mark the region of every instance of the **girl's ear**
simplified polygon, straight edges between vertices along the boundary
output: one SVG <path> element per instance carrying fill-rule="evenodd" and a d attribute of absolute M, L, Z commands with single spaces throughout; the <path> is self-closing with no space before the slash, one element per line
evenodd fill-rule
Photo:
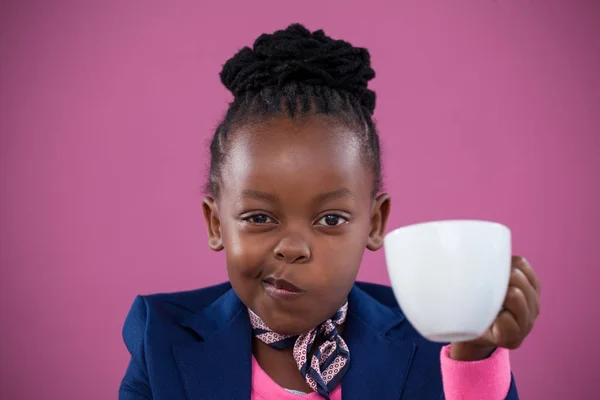
<path fill-rule="evenodd" d="M 203 213 L 205 218 L 208 231 L 208 236 L 209 238 L 208 243 L 210 248 L 215 251 L 220 251 L 224 249 L 223 242 L 221 232 L 221 225 L 215 200 L 211 197 L 206 197 L 203 202 Z"/>
<path fill-rule="evenodd" d="M 383 240 L 385 233 L 387 223 L 391 208 L 391 201 L 390 196 L 386 193 L 378 195 L 375 200 L 372 211 L 369 236 L 367 242 L 367 248 L 372 251 L 379 250 L 383 245 Z"/>

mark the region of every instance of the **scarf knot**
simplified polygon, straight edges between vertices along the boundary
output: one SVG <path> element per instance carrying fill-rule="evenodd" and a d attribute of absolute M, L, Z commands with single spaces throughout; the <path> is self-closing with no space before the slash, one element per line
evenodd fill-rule
<path fill-rule="evenodd" d="M 272 348 L 280 349 L 293 347 L 293 355 L 299 370 L 309 386 L 317 393 L 329 400 L 329 395 L 336 387 L 349 367 L 349 349 L 337 329 L 346 319 L 348 307 L 347 301 L 336 313 L 332 318 L 328 319 L 313 329 L 300 335 L 283 335 L 272 331 L 257 314 L 249 309 L 249 314 L 254 336 Z M 316 343 L 320 343 L 317 348 L 314 348 Z"/>

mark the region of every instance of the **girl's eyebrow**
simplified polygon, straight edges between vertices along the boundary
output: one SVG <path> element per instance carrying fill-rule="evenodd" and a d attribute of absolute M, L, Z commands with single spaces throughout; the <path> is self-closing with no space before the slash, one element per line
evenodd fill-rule
<path fill-rule="evenodd" d="M 350 197 L 354 199 L 354 197 L 349 189 L 345 188 L 340 189 L 320 194 L 312 201 L 315 203 L 321 203 L 329 200 L 338 199 L 344 197 Z"/>
<path fill-rule="evenodd" d="M 344 197 L 349 197 L 354 198 L 351 191 L 346 188 L 342 188 L 332 191 L 323 193 L 318 195 L 313 199 L 313 203 L 322 203 L 329 200 L 338 199 Z M 246 198 L 265 201 L 276 204 L 279 203 L 278 197 L 274 194 L 256 190 L 252 189 L 246 189 L 242 191 L 242 198 Z"/>
<path fill-rule="evenodd" d="M 314 198 L 312 202 L 316 204 L 323 203 L 326 201 L 338 199 L 342 197 L 349 197 L 355 199 L 350 190 L 346 188 L 342 188 L 329 192 L 321 193 Z M 279 198 L 275 195 L 271 193 L 263 192 L 259 190 L 251 189 L 244 189 L 242 192 L 242 198 L 248 199 L 261 200 L 266 201 L 270 203 L 277 204 L 279 203 Z"/>
<path fill-rule="evenodd" d="M 266 201 L 272 203 L 279 203 L 279 199 L 273 194 L 252 189 L 246 189 L 242 191 L 242 198 L 247 198 Z"/>

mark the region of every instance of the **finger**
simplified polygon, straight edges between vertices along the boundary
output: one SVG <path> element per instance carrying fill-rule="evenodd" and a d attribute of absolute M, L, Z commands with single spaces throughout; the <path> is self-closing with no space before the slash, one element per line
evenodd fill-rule
<path fill-rule="evenodd" d="M 507 311 L 510 312 L 516 321 L 519 327 L 521 332 L 529 332 L 533 324 L 533 320 L 530 315 L 531 311 L 527 302 L 526 296 L 522 289 L 516 286 L 510 286 L 507 292 L 507 295 L 504 303 L 504 307 L 503 311 Z"/>
<path fill-rule="evenodd" d="M 518 288 L 522 291 L 525 296 L 527 303 L 529 309 L 532 317 L 535 318 L 539 315 L 539 296 L 538 294 L 525 274 L 521 269 L 516 266 L 512 268 L 509 286 L 513 286 Z"/>
<path fill-rule="evenodd" d="M 524 336 L 521 332 L 515 317 L 510 311 L 504 310 L 498 316 L 492 327 L 492 333 L 496 346 L 511 349 L 515 349 L 519 347 Z"/>
<path fill-rule="evenodd" d="M 512 256 L 512 266 L 513 266 L 521 270 L 525 275 L 529 281 L 531 285 L 535 290 L 539 296 L 541 292 L 541 285 L 538 277 L 534 270 L 525 258 L 520 256 Z"/>

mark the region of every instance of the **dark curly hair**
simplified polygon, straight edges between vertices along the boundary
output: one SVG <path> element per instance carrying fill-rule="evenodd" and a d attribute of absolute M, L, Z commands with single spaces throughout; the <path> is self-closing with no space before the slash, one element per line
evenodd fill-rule
<path fill-rule="evenodd" d="M 332 39 L 319 30 L 312 33 L 300 24 L 292 24 L 287 29 L 261 35 L 254 43 L 253 48 L 245 47 L 225 63 L 220 75 L 221 81 L 234 97 L 223 120 L 218 126 L 210 144 L 211 160 L 207 191 L 214 196 L 218 196 L 222 164 L 225 160 L 229 135 L 233 128 L 265 118 L 284 115 L 294 118 L 312 115 L 325 115 L 345 124 L 358 134 L 364 147 L 366 159 L 374 174 L 374 193 L 378 192 L 381 184 L 381 163 L 379 137 L 372 117 L 375 107 L 375 93 L 368 89 L 368 81 L 376 76 L 370 64 L 370 54 L 366 49 L 355 47 L 346 41 Z"/>

